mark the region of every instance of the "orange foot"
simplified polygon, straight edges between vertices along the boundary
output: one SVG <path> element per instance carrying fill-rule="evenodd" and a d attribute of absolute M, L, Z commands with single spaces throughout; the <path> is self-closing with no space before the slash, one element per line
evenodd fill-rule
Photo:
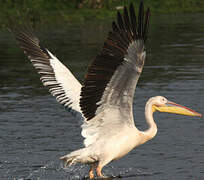
<path fill-rule="evenodd" d="M 105 177 L 102 173 L 101 170 L 103 169 L 99 166 L 97 166 L 96 171 L 97 176 L 102 178 L 106 178 Z"/>
<path fill-rule="evenodd" d="M 89 173 L 89 178 L 92 179 L 94 178 L 94 174 L 93 170 L 90 170 Z"/>
<path fill-rule="evenodd" d="M 89 178 L 92 179 L 94 178 L 94 166 L 91 165 L 89 172 Z"/>

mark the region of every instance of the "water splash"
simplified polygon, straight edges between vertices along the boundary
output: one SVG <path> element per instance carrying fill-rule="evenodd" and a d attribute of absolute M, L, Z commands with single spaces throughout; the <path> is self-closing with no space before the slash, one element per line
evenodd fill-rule
<path fill-rule="evenodd" d="M 87 173 L 88 169 L 87 171 L 87 167 L 88 166 L 84 165 L 77 164 L 69 167 L 63 167 L 62 165 L 62 169 L 68 174 L 69 174 L 69 180 L 80 180 L 84 178 L 86 173 Z"/>

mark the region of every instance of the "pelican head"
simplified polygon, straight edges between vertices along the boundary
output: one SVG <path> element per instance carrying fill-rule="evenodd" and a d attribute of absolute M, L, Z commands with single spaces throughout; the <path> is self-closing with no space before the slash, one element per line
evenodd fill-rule
<path fill-rule="evenodd" d="M 150 99 L 153 101 L 152 109 L 154 113 L 155 111 L 164 112 L 178 114 L 192 116 L 197 116 L 201 117 L 202 115 L 199 113 L 198 113 L 191 109 L 181 105 L 175 103 L 166 99 L 165 97 L 161 96 L 157 96 Z"/>

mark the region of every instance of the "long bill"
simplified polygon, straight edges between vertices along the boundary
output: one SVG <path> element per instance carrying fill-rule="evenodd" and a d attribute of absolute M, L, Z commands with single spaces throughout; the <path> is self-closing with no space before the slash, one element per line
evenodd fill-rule
<path fill-rule="evenodd" d="M 178 114 L 190 116 L 197 116 L 201 117 L 203 116 L 199 113 L 191 109 L 181 105 L 175 103 L 170 101 L 169 101 L 164 105 L 166 106 L 158 106 L 154 105 L 153 108 L 155 110 L 159 110 L 157 111 L 164 112 Z"/>

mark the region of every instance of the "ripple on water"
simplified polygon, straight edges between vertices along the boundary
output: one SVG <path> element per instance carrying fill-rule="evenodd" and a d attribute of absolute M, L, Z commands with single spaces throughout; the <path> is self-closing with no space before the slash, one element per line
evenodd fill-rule
<path fill-rule="evenodd" d="M 39 81 L 39 76 L 25 57 L 9 33 L 0 32 L 0 74 L 0 155 L 0 179 L 15 179 L 50 180 L 81 179 L 87 175 L 88 167 L 80 165 L 68 168 L 62 168 L 58 158 L 80 147 L 83 139 L 80 135 L 79 122 L 68 113 L 48 94 Z M 204 72 L 203 63 L 204 53 L 203 22 L 204 14 L 186 14 L 182 15 L 154 15 L 156 21 L 152 21 L 150 34 L 147 43 L 147 60 L 137 87 L 134 103 L 134 112 L 137 127 L 145 130 L 144 113 L 145 102 L 150 96 L 163 95 L 176 102 L 191 107 L 199 112 L 204 113 L 203 109 L 204 105 L 203 97 L 204 87 Z M 126 180 L 144 179 L 148 180 L 179 179 L 204 179 L 203 161 L 204 137 L 203 132 L 204 122 L 195 118 L 156 113 L 155 117 L 158 128 L 158 134 L 153 140 L 136 149 L 117 162 L 104 168 L 104 173 L 108 175 L 120 175 Z M 43 44 L 48 44 L 48 48 L 61 59 L 63 63 L 69 66 L 71 71 L 82 81 L 87 66 L 99 50 L 110 27 L 110 22 L 96 22 L 92 21 L 77 25 L 60 27 L 44 28 L 37 32 Z"/>

